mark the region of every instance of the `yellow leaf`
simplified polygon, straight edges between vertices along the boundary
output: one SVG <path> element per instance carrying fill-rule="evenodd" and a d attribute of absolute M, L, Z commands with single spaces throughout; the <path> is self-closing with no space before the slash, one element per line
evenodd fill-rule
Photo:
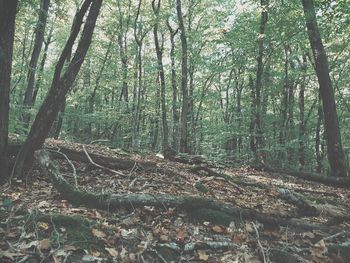
<path fill-rule="evenodd" d="M 97 229 L 92 229 L 92 232 L 95 237 L 100 238 L 105 238 L 106 236 L 107 235 L 103 232 Z"/>
<path fill-rule="evenodd" d="M 112 248 L 105 248 L 106 252 L 107 250 L 109 254 L 113 257 L 117 257 L 118 255 L 118 251 L 116 249 Z"/>
<path fill-rule="evenodd" d="M 49 225 L 48 224 L 43 222 L 39 222 L 38 225 L 39 228 L 43 230 L 48 230 L 49 229 Z"/>
<path fill-rule="evenodd" d="M 205 251 L 201 250 L 198 251 L 199 260 L 207 261 L 209 258 L 209 257 L 206 253 Z"/>

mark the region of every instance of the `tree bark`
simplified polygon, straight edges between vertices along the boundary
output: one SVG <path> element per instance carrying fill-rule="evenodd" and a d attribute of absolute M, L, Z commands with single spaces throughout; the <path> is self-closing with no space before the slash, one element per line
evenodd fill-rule
<path fill-rule="evenodd" d="M 182 50 L 181 61 L 181 72 L 182 76 L 181 80 L 182 100 L 181 123 L 180 151 L 185 153 L 189 153 L 188 136 L 188 124 L 189 112 L 188 85 L 188 55 L 187 57 L 188 49 L 186 31 L 183 18 L 182 5 L 181 0 L 176 0 L 176 6 L 178 21 L 179 22 L 180 36 Z"/>
<path fill-rule="evenodd" d="M 50 0 L 41 0 L 40 7 L 37 24 L 36 23 L 34 44 L 29 66 L 27 78 L 27 85 L 24 98 L 23 105 L 27 111 L 32 107 L 33 103 L 35 81 L 35 77 L 37 69 L 37 65 L 42 46 L 44 39 L 44 35 L 47 22 L 48 13 L 50 2 Z M 30 117 L 30 112 L 25 112 L 23 118 L 26 127 L 30 126 L 29 125 Z"/>
<path fill-rule="evenodd" d="M 168 19 L 167 21 L 167 26 L 169 30 L 170 34 L 170 38 L 171 46 L 170 50 L 171 68 L 171 74 L 172 96 L 172 109 L 173 121 L 172 142 L 172 146 L 176 152 L 179 150 L 179 121 L 180 119 L 178 105 L 178 93 L 176 76 L 175 61 L 175 37 L 178 32 L 178 27 L 177 29 L 173 29 L 170 24 Z"/>
<path fill-rule="evenodd" d="M 320 88 L 320 93 L 322 101 L 324 117 L 324 123 L 327 142 L 327 151 L 329 164 L 331 169 L 330 174 L 333 176 L 347 176 L 347 170 L 346 161 L 342 145 L 339 123 L 336 108 L 334 92 L 332 82 L 329 73 L 329 66 L 327 56 L 322 41 L 317 22 L 315 9 L 313 0 L 302 0 L 302 4 L 303 6 L 309 40 L 315 62 L 317 76 Z"/>
<path fill-rule="evenodd" d="M 83 62 L 90 44 L 95 25 L 100 9 L 103 0 L 85 0 L 81 8 L 77 13 L 74 20 L 70 36 L 62 52 L 56 67 L 51 87 L 35 119 L 28 136 L 19 153 L 16 158 L 15 165 L 13 169 L 13 176 L 20 177 L 27 173 L 32 166 L 34 151 L 38 149 L 43 145 L 44 141 L 47 136 L 54 121 L 57 116 L 61 106 L 64 102 L 67 94 L 72 86 Z M 67 58 L 70 54 L 74 43 L 80 30 L 85 14 L 90 6 L 89 13 L 75 53 L 65 72 L 62 74 L 63 65 Z"/>
<path fill-rule="evenodd" d="M 18 0 L 0 0 L 0 183 L 5 181 L 8 174 L 8 157 L 7 153 L 8 141 L 9 107 L 9 98 L 11 82 L 12 61 L 13 49 L 15 26 L 15 20 L 17 9 Z"/>
<path fill-rule="evenodd" d="M 162 44 L 159 43 L 158 26 L 159 14 L 160 10 L 161 0 L 158 0 L 157 5 L 154 0 L 153 0 L 152 3 L 153 12 L 155 13 L 156 17 L 156 21 L 153 28 L 154 39 L 158 65 L 158 73 L 160 80 L 160 95 L 161 109 L 162 127 L 163 137 L 162 144 L 162 148 L 165 153 L 169 147 L 168 136 L 168 127 L 166 107 L 166 89 L 164 69 L 163 64 L 164 37 L 162 34 Z"/>
<path fill-rule="evenodd" d="M 256 110 L 255 117 L 256 139 L 256 154 L 255 159 L 259 162 L 264 162 L 264 157 L 261 152 L 261 148 L 263 148 L 264 141 L 263 137 L 262 124 L 262 120 L 261 116 L 262 112 L 262 104 L 261 93 L 263 86 L 262 82 L 264 66 L 263 62 L 264 56 L 264 41 L 266 37 L 265 32 L 266 25 L 268 20 L 268 14 L 267 9 L 269 4 L 269 0 L 261 0 L 261 18 L 258 39 L 258 47 L 257 68 L 255 89 Z"/>

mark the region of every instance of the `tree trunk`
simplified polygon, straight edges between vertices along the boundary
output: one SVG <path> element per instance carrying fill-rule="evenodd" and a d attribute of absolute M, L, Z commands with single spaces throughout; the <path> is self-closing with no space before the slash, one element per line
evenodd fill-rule
<path fill-rule="evenodd" d="M 37 95 L 39 91 L 43 76 L 44 69 L 47 57 L 47 54 L 49 46 L 51 43 L 51 41 L 53 34 L 54 25 L 52 25 L 48 36 L 44 46 L 44 50 L 41 62 L 39 68 L 38 76 L 37 79 L 34 90 L 32 100 L 32 105 L 34 105 L 36 101 Z"/>
<path fill-rule="evenodd" d="M 15 20 L 18 1 L 16 0 L 0 0 L 0 168 L 0 183 L 6 181 L 8 170 L 8 157 L 7 153 L 8 139 L 9 105 L 9 98 L 11 81 L 12 61 L 13 49 L 15 26 Z"/>
<path fill-rule="evenodd" d="M 264 54 L 264 50 L 265 30 L 268 19 L 268 15 L 267 10 L 269 4 L 269 0 L 261 0 L 261 9 L 262 7 L 258 41 L 258 50 L 257 66 L 256 83 L 255 87 L 256 87 L 255 93 L 256 103 L 255 126 L 256 130 L 256 146 L 257 150 L 256 152 L 255 159 L 259 162 L 263 162 L 264 157 L 261 152 L 261 148 L 263 148 L 264 140 L 263 141 L 262 121 L 261 117 L 262 111 L 261 107 L 262 103 L 261 98 L 261 93 L 263 84 L 262 82 L 264 63 L 263 65 Z"/>
<path fill-rule="evenodd" d="M 182 50 L 181 61 L 181 72 L 182 76 L 181 80 L 182 100 L 181 123 L 180 151 L 185 153 L 189 153 L 188 136 L 188 105 L 188 101 L 189 103 L 188 96 L 188 59 L 187 55 L 188 51 L 187 39 L 183 16 L 182 8 L 181 4 L 181 0 L 176 0 L 176 6 L 178 21 L 179 22 L 180 36 Z"/>
<path fill-rule="evenodd" d="M 39 56 L 41 51 L 42 45 L 44 41 L 44 35 L 47 22 L 48 13 L 50 2 L 50 0 L 41 0 L 39 14 L 38 19 L 35 30 L 35 36 L 33 49 L 31 57 L 29 64 L 27 79 L 27 87 L 25 93 L 23 104 L 26 111 L 32 107 L 33 103 L 33 99 L 35 82 L 35 78 Z M 29 125 L 30 117 L 30 112 L 25 112 L 23 118 L 26 127 L 30 126 Z"/>
<path fill-rule="evenodd" d="M 75 17 L 69 38 L 62 52 L 56 67 L 51 87 L 35 119 L 28 136 L 19 153 L 16 158 L 15 165 L 13 171 L 13 175 L 17 177 L 22 176 L 31 168 L 33 160 L 34 151 L 41 147 L 45 140 L 65 98 L 75 80 L 78 73 L 83 62 L 90 44 L 95 25 L 100 9 L 103 0 L 85 0 L 81 8 L 77 13 Z M 70 54 L 74 43 L 79 33 L 85 14 L 90 6 L 89 14 L 86 19 L 85 25 L 82 33 L 75 53 L 65 72 L 61 75 L 64 64 L 67 58 Z"/>
<path fill-rule="evenodd" d="M 305 113 L 305 92 L 306 84 L 307 64 L 306 55 L 303 55 L 303 60 L 301 65 L 302 75 L 302 80 L 300 84 L 299 99 L 300 124 L 299 125 L 299 169 L 302 171 L 305 165 L 305 136 L 306 132 Z"/>
<path fill-rule="evenodd" d="M 178 105 L 178 97 L 177 82 L 176 78 L 175 59 L 175 36 L 178 32 L 178 27 L 177 29 L 173 29 L 170 24 L 167 20 L 167 24 L 170 34 L 171 50 L 170 48 L 171 70 L 171 74 L 172 96 L 172 105 L 173 125 L 172 142 L 172 146 L 176 152 L 179 148 L 178 141 L 179 143 L 179 121 L 180 119 Z"/>
<path fill-rule="evenodd" d="M 330 174 L 333 176 L 347 176 L 347 172 L 346 161 L 342 145 L 339 123 L 336 108 L 334 92 L 332 82 L 329 73 L 329 67 L 326 53 L 322 41 L 318 27 L 313 0 L 302 0 L 302 2 L 310 44 L 315 62 L 317 76 L 320 88 L 320 93 L 322 101 L 324 117 L 324 123 L 327 142 L 327 149 L 328 159 L 331 170 Z"/>
<path fill-rule="evenodd" d="M 163 63 L 164 37 L 162 34 L 162 44 L 159 43 L 158 28 L 158 23 L 160 8 L 161 0 L 158 1 L 156 5 L 155 0 L 153 0 L 152 3 L 153 12 L 155 13 L 156 17 L 156 21 L 153 28 L 154 39 L 158 65 L 158 73 L 160 80 L 160 97 L 161 107 L 162 129 L 163 135 L 162 146 L 164 153 L 169 149 L 168 134 L 168 127 L 166 109 L 166 96 L 165 77 Z"/>

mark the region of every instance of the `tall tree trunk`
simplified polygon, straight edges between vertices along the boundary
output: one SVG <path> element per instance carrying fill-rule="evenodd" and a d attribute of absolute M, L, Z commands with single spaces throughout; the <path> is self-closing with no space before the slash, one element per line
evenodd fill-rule
<path fill-rule="evenodd" d="M 35 78 L 39 56 L 41 51 L 42 45 L 44 41 L 44 35 L 47 22 L 48 13 L 50 2 L 50 0 L 41 0 L 40 7 L 37 24 L 36 23 L 34 44 L 29 66 L 27 78 L 27 87 L 25 93 L 23 104 L 26 110 L 30 109 L 33 104 L 33 97 L 35 82 Z M 30 117 L 30 113 L 26 112 L 23 117 L 24 122 L 27 128 L 29 125 Z"/>
<path fill-rule="evenodd" d="M 158 72 L 160 80 L 160 96 L 161 106 L 162 126 L 163 138 L 162 143 L 162 147 L 164 152 L 168 151 L 169 146 L 168 137 L 168 128 L 166 108 L 166 96 L 165 77 L 163 63 L 164 37 L 162 34 L 162 44 L 159 43 L 158 28 L 158 23 L 161 1 L 162 0 L 158 0 L 157 5 L 154 0 L 152 0 L 152 6 L 153 10 L 156 16 L 156 21 L 153 28 L 154 39 L 158 65 Z"/>
<path fill-rule="evenodd" d="M 261 18 L 259 31 L 258 44 L 257 72 L 256 77 L 256 83 L 255 85 L 256 89 L 255 93 L 256 101 L 256 114 L 255 118 L 256 136 L 256 148 L 257 148 L 255 157 L 257 161 L 261 162 L 264 161 L 264 156 L 261 152 L 261 148 L 263 148 L 264 141 L 263 137 L 262 124 L 262 120 L 261 116 L 262 112 L 262 106 L 261 94 L 263 85 L 262 81 L 264 64 L 263 65 L 264 53 L 264 48 L 265 30 L 268 19 L 268 14 L 267 9 L 269 4 L 269 0 L 261 0 Z"/>
<path fill-rule="evenodd" d="M 302 76 L 302 80 L 300 84 L 299 97 L 299 107 L 300 117 L 299 122 L 300 120 L 299 129 L 299 168 L 301 171 L 304 169 L 305 163 L 305 136 L 306 132 L 305 113 L 305 94 L 306 82 L 307 66 L 307 62 L 306 55 L 303 55 L 303 60 L 301 64 Z"/>
<path fill-rule="evenodd" d="M 9 109 L 9 98 L 11 81 L 12 61 L 13 49 L 15 26 L 15 20 L 18 1 L 16 0 L 0 0 L 0 183 L 6 181 L 8 170 L 8 158 L 7 154 L 8 138 Z"/>
<path fill-rule="evenodd" d="M 178 105 L 178 93 L 176 76 L 175 61 L 175 37 L 178 31 L 178 27 L 177 29 L 173 29 L 170 24 L 168 19 L 167 22 L 167 26 L 169 30 L 170 34 L 170 38 L 171 46 L 170 50 L 171 68 L 171 75 L 172 97 L 172 109 L 173 121 L 172 142 L 172 146 L 176 152 L 177 151 L 179 150 L 179 144 L 178 146 L 179 138 L 179 121 L 180 119 Z"/>
<path fill-rule="evenodd" d="M 188 99 L 188 59 L 187 55 L 188 51 L 186 31 L 183 18 L 183 14 L 182 9 L 181 0 L 176 0 L 176 6 L 178 21 L 179 22 L 180 36 L 182 50 L 181 61 L 181 72 L 182 76 L 181 80 L 182 100 L 181 123 L 180 151 L 183 152 L 188 153 L 190 149 L 188 143 L 188 104 L 189 100 Z"/>
<path fill-rule="evenodd" d="M 302 2 L 310 44 L 315 62 L 317 75 L 320 88 L 320 93 L 322 101 L 324 117 L 324 123 L 327 142 L 327 154 L 332 176 L 347 176 L 347 172 L 346 161 L 342 145 L 340 129 L 336 108 L 334 92 L 332 82 L 330 78 L 328 60 L 322 41 L 318 27 L 313 0 L 302 0 Z"/>
<path fill-rule="evenodd" d="M 56 117 L 65 98 L 75 80 L 86 55 L 88 49 L 90 45 L 97 18 L 102 4 L 102 0 L 85 0 L 81 8 L 76 14 L 71 31 L 71 33 L 63 50 L 56 66 L 51 87 L 44 101 L 37 114 L 28 136 L 16 158 L 15 165 L 13 169 L 13 175 L 17 177 L 25 174 L 32 166 L 34 151 L 40 148 L 44 142 Z M 74 43 L 78 35 L 85 15 L 90 6 L 90 9 L 75 54 L 64 73 L 62 74 L 63 67 L 66 60 L 70 54 Z"/>

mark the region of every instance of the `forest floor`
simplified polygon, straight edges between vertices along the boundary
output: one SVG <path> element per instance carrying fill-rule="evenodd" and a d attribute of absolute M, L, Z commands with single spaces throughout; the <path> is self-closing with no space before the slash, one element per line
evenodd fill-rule
<path fill-rule="evenodd" d="M 58 160 L 60 172 L 65 179 L 74 184 L 74 172 L 80 189 L 96 192 L 127 194 L 147 193 L 152 195 L 165 194 L 180 196 L 200 196 L 232 204 L 237 207 L 250 209 L 279 218 L 298 218 L 311 224 L 320 224 L 326 228 L 305 230 L 286 226 L 267 226 L 256 220 L 237 219 L 224 223 L 215 217 L 195 215 L 174 207 L 156 208 L 152 206 L 133 208 L 132 203 L 127 207 L 112 211 L 88 208 L 84 206 L 74 206 L 54 188 L 50 181 L 36 163 L 26 181 L 13 179 L 11 186 L 0 187 L 0 262 L 176 262 L 346 262 L 350 262 L 349 256 L 350 220 L 345 216 L 334 216 L 334 214 L 349 215 L 349 189 L 327 186 L 314 182 L 310 182 L 283 174 L 262 172 L 247 168 L 236 169 L 226 168 L 210 168 L 244 184 L 230 183 L 223 178 L 214 176 L 204 176 L 199 173 L 190 172 L 193 165 L 169 161 L 153 156 L 142 157 L 136 154 L 130 154 L 98 145 L 85 145 L 86 152 L 112 157 L 130 159 L 135 163 L 132 169 L 114 172 L 103 167 L 99 168 L 88 162 Z M 281 188 L 300 193 L 318 207 L 322 207 L 322 212 L 315 216 L 309 216 L 294 204 L 281 198 Z M 45 145 L 56 150 L 63 146 L 81 151 L 84 145 L 53 140 L 48 140 Z M 156 163 L 156 169 L 145 170 L 137 164 L 142 160 Z M 170 174 L 165 171 L 175 171 Z"/>

